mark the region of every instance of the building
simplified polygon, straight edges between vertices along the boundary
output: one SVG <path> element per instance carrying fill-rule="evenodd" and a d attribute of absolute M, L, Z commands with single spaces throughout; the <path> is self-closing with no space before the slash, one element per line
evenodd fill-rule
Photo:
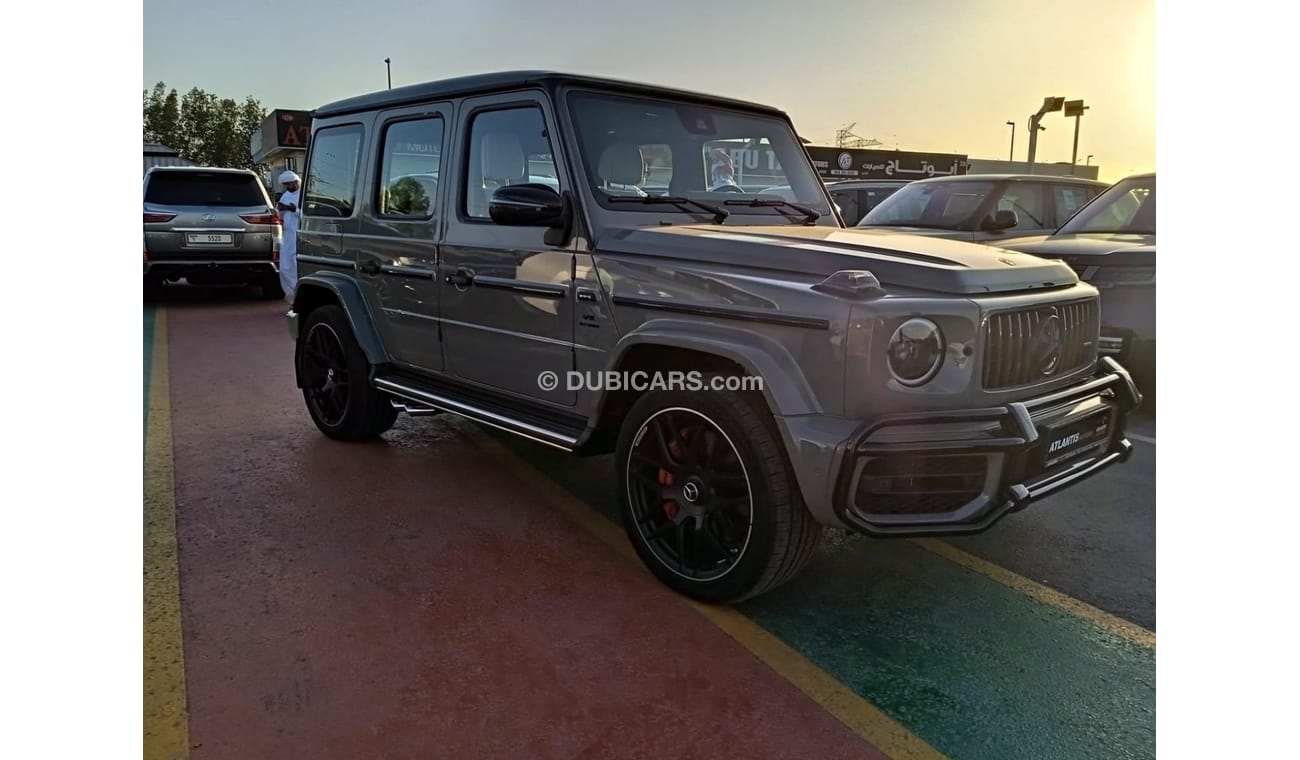
<path fill-rule="evenodd" d="M 250 136 L 250 151 L 255 164 L 264 168 L 263 180 L 269 188 L 276 191 L 280 189 L 276 179 L 280 173 L 286 170 L 302 173 L 311 132 L 312 117 L 309 111 L 299 110 L 276 109 L 271 112 L 262 123 L 261 128 Z"/>
<path fill-rule="evenodd" d="M 147 174 L 152 167 L 159 166 L 193 166 L 194 163 L 181 157 L 178 151 L 161 144 L 143 142 L 143 174 Z"/>
<path fill-rule="evenodd" d="M 1029 162 L 970 158 L 969 163 L 969 174 L 1031 174 L 1053 176 L 1073 176 L 1086 179 L 1098 180 L 1099 174 L 1099 167 L 1095 165 L 1088 166 L 1082 165 L 1073 166 L 1068 162 L 1047 163 L 1035 162 L 1031 170 Z"/>

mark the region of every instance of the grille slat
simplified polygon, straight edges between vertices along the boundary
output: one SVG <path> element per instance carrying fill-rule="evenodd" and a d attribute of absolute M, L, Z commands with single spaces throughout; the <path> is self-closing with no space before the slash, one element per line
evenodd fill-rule
<path fill-rule="evenodd" d="M 1092 359 L 1096 349 L 1098 325 L 1096 300 L 990 314 L 984 329 L 985 354 L 982 377 L 985 389 L 1002 389 L 1043 382 L 1059 375 L 1077 370 Z M 1042 368 L 1045 360 L 1043 334 L 1054 308 L 1061 337 L 1059 358 L 1054 369 L 1044 375 Z"/>

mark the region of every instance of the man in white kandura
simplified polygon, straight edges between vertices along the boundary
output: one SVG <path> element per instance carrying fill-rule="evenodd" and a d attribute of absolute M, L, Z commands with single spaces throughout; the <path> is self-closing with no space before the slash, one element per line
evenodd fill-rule
<path fill-rule="evenodd" d="M 279 270 L 281 286 L 287 300 L 291 302 L 297 278 L 297 236 L 300 220 L 300 177 L 292 171 L 285 171 L 280 175 L 279 180 L 285 191 L 277 203 L 277 210 L 282 219 L 283 241 L 281 246 Z"/>

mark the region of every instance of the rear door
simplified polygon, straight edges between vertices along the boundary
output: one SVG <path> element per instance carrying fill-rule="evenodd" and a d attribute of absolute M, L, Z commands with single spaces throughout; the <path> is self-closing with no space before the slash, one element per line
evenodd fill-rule
<path fill-rule="evenodd" d="M 269 197 L 258 178 L 250 172 L 211 170 L 168 170 L 152 172 L 146 185 L 144 199 L 144 228 L 147 247 L 152 261 L 200 261 L 269 260 L 273 254 L 276 229 Z"/>
<path fill-rule="evenodd" d="M 366 171 L 364 212 L 358 216 L 358 232 L 344 235 L 346 254 L 357 263 L 357 274 L 390 354 L 396 361 L 418 369 L 441 371 L 443 360 L 438 321 L 438 243 L 442 223 L 441 200 L 445 183 L 441 182 L 442 159 L 451 111 L 449 104 L 432 104 L 381 112 L 375 121 L 373 156 Z"/>
<path fill-rule="evenodd" d="M 343 254 L 342 241 L 344 226 L 356 216 L 359 179 L 365 145 L 366 125 L 358 121 L 324 126 L 316 130 L 311 140 L 304 183 L 301 225 L 297 239 L 298 273 L 300 277 L 321 267 L 354 270 L 353 262 Z"/>

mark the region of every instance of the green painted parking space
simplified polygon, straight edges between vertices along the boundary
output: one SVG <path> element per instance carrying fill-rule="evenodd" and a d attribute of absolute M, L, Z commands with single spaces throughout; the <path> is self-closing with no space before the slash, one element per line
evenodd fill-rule
<path fill-rule="evenodd" d="M 1055 607 L 1047 605 L 905 541 L 852 537 L 829 540 L 801 575 L 785 587 L 736 608 L 944 754 L 954 758 L 1146 758 L 1155 756 L 1155 653 Z M 618 518 L 610 456 L 582 460 L 490 430 L 496 439 L 611 521 Z"/>

